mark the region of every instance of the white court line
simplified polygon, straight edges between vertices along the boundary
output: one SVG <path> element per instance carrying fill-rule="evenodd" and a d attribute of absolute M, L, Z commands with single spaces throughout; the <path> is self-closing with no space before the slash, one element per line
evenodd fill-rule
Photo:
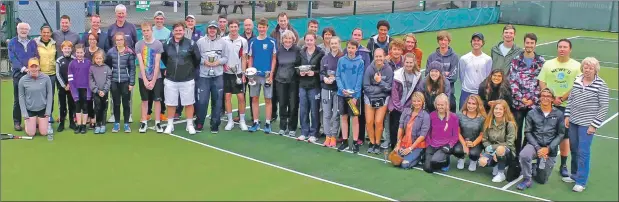
<path fill-rule="evenodd" d="M 551 41 L 535 45 L 538 46 L 547 45 L 549 44 L 556 43 L 560 40 L 554 40 L 556 41 Z M 581 37 L 579 36 L 575 36 L 571 37 L 566 38 L 568 39 L 573 39 Z"/>
<path fill-rule="evenodd" d="M 610 121 L 618 116 L 619 116 L 619 112 L 616 113 L 612 116 L 610 117 L 600 124 L 600 127 L 604 126 L 604 125 Z"/>
<path fill-rule="evenodd" d="M 603 38 L 589 37 L 586 36 L 582 37 L 580 36 L 576 38 L 579 38 L 577 39 L 583 40 L 598 41 L 614 43 L 618 43 L 619 41 L 616 39 Z"/>
<path fill-rule="evenodd" d="M 619 140 L 619 138 L 615 137 L 606 136 L 595 134 L 595 136 L 609 139 Z"/>
<path fill-rule="evenodd" d="M 501 188 L 502 190 L 506 190 L 515 184 L 519 182 L 523 179 L 523 175 L 520 175 L 518 178 L 510 182 L 506 185 Z"/>

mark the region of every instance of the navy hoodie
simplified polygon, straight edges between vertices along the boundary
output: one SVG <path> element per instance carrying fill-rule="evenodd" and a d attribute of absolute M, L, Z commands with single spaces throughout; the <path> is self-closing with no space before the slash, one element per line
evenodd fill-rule
<path fill-rule="evenodd" d="M 455 53 L 451 47 L 448 47 L 448 50 L 445 55 L 441 55 L 440 50 L 440 48 L 437 48 L 435 52 L 431 54 L 430 55 L 427 59 L 427 62 L 426 67 L 428 67 L 431 62 L 435 61 L 439 61 L 442 65 L 442 72 L 444 75 L 444 72 L 449 72 L 449 75 L 445 77 L 448 79 L 450 83 L 450 87 L 453 89 L 455 81 L 457 80 L 457 68 L 459 60 L 459 56 Z M 425 75 L 427 76 L 429 72 L 430 71 L 425 71 Z"/>
<path fill-rule="evenodd" d="M 333 91 L 337 90 L 337 83 L 335 80 L 332 84 L 328 84 L 324 83 L 324 78 L 329 76 L 328 73 L 329 70 L 335 72 L 337 71 L 337 68 L 338 60 L 344 56 L 345 56 L 341 51 L 335 56 L 331 53 L 326 53 L 324 57 L 323 57 L 321 61 L 320 74 L 321 88 L 327 90 L 333 90 Z"/>

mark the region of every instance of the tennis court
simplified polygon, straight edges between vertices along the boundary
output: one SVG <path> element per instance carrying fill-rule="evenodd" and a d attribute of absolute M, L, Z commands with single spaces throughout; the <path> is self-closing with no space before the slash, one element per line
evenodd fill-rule
<path fill-rule="evenodd" d="M 69 131 L 58 134 L 53 142 L 48 142 L 46 138 L 37 138 L 31 141 L 2 141 L 2 200 L 350 200 L 519 200 L 587 200 L 617 201 L 618 177 L 618 121 L 617 35 L 612 33 L 524 26 L 518 26 L 516 43 L 522 47 L 522 36 L 528 32 L 535 32 L 539 39 L 537 52 L 550 60 L 556 53 L 556 41 L 562 38 L 571 38 L 573 45 L 572 57 L 580 60 L 588 56 L 594 56 L 604 63 L 600 74 L 612 90 L 610 111 L 592 146 L 592 160 L 590 180 L 586 192 L 576 193 L 571 192 L 572 184 L 562 183 L 556 167 L 548 183 L 544 185 L 535 184 L 525 191 L 518 191 L 515 187 L 516 182 L 491 183 L 491 169 L 479 168 L 473 173 L 466 170 L 457 170 L 454 162 L 447 173 L 428 174 L 419 169 L 407 170 L 396 169 L 385 162 L 383 155 L 366 154 L 367 145 L 361 148 L 359 154 L 341 152 L 273 134 L 243 132 L 236 128 L 232 131 L 222 131 L 214 135 L 206 131 L 192 136 L 185 132 L 185 124 L 183 120 L 175 122 L 175 134 L 171 136 L 156 133 L 152 130 L 144 134 L 107 133 L 103 135 L 75 135 Z M 447 30 L 452 34 L 452 48 L 461 56 L 470 50 L 470 36 L 477 31 L 486 34 L 485 53 L 489 54 L 490 48 L 498 42 L 503 25 L 493 25 Z M 11 80 L 1 82 L 2 96 L 2 120 L 10 120 L 12 97 Z M 418 34 L 419 47 L 423 50 L 425 59 L 436 47 L 436 32 Z M 2 121 L 2 132 L 13 132 L 11 122 Z M 273 123 L 273 130 L 279 129 L 277 121 Z M 264 105 L 260 109 L 264 115 Z M 135 121 L 139 115 L 133 114 Z"/>

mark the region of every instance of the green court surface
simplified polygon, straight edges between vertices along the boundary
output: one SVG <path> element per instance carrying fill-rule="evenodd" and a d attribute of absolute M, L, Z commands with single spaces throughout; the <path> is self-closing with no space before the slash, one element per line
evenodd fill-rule
<path fill-rule="evenodd" d="M 522 36 L 528 32 L 536 33 L 539 40 L 538 53 L 545 55 L 547 60 L 556 55 L 556 41 L 562 38 L 570 38 L 574 46 L 573 57 L 580 60 L 588 56 L 596 56 L 603 64 L 600 74 L 612 89 L 610 107 L 604 126 L 599 129 L 592 146 L 591 173 L 587 189 L 581 193 L 571 192 L 571 184 L 562 183 L 556 167 L 547 185 L 537 184 L 523 192 L 515 188 L 516 182 L 492 183 L 491 169 L 478 168 L 476 172 L 456 169 L 453 162 L 449 171 L 445 173 L 428 174 L 419 169 L 407 170 L 396 169 L 384 162 L 383 155 L 366 154 L 367 144 L 356 155 L 272 134 L 240 132 L 236 127 L 233 131 L 223 131 L 224 120 L 218 134 L 211 134 L 207 131 L 191 136 L 186 133 L 184 121 L 177 121 L 175 135 L 158 134 L 151 130 L 145 134 L 137 133 L 139 114 L 134 112 L 132 128 L 134 132 L 129 134 L 108 132 L 104 135 L 95 135 L 90 132 L 85 135 L 76 135 L 69 130 L 56 135 L 56 140 L 49 142 L 43 137 L 38 137 L 31 141 L 21 140 L 1 141 L 2 200 L 262 200 L 493 200 L 510 201 L 533 200 L 554 200 L 617 201 L 618 177 L 618 113 L 617 42 L 617 33 L 612 33 L 524 26 L 517 26 L 517 44 L 522 47 Z M 452 48 L 461 56 L 470 50 L 470 36 L 476 32 L 484 33 L 487 42 L 484 51 L 489 55 L 490 48 L 499 41 L 503 24 L 449 30 L 452 36 Z M 12 82 L 6 79 L 0 83 L 2 99 L 1 132 L 14 133 L 11 122 Z M 420 48 L 424 51 L 424 60 L 436 47 L 436 32 L 417 34 Z M 279 120 L 273 123 L 273 131 L 279 130 Z M 139 98 L 138 92 L 133 94 L 135 101 Z M 140 104 L 136 101 L 133 106 L 137 110 Z M 59 109 L 55 106 L 55 118 Z M 264 115 L 264 105 L 260 108 Z M 457 98 L 461 91 L 456 90 Z M 247 111 L 248 124 L 250 119 Z"/>

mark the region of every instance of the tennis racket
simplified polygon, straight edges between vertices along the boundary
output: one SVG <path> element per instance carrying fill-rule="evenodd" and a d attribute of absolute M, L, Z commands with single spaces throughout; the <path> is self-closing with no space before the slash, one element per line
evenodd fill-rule
<path fill-rule="evenodd" d="M 33 138 L 34 137 L 24 136 L 17 136 L 12 134 L 6 133 L 0 133 L 1 140 L 19 139 L 32 140 Z"/>

